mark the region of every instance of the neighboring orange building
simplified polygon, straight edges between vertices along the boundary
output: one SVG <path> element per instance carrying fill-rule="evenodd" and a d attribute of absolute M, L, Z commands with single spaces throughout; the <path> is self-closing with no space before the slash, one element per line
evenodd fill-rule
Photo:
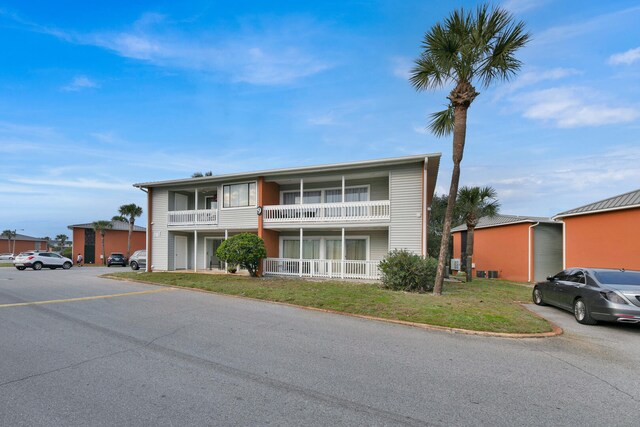
<path fill-rule="evenodd" d="M 553 218 L 564 223 L 564 262 L 565 268 L 579 267 L 604 268 L 619 268 L 640 270 L 640 203 L 640 189 L 599 201 L 558 214 Z"/>
<path fill-rule="evenodd" d="M 548 218 L 505 215 L 498 215 L 492 218 L 484 217 L 480 219 L 474 233 L 474 253 L 473 257 L 474 271 L 474 276 L 482 276 L 497 275 L 498 278 L 523 282 L 540 281 L 562 270 L 562 225 Z M 466 256 L 466 240 L 467 228 L 465 224 L 452 229 L 453 241 L 453 259 L 460 259 L 462 264 Z"/>
<path fill-rule="evenodd" d="M 82 254 L 85 263 L 102 263 L 102 245 L 100 233 L 94 231 L 92 223 L 69 225 L 68 227 L 73 233 L 73 259 L 75 260 L 78 254 Z M 112 253 L 121 253 L 126 256 L 127 250 L 128 228 L 130 224 L 118 221 L 112 221 L 112 228 L 106 231 L 105 238 L 105 257 L 107 257 Z M 135 225 L 131 239 L 131 254 L 136 251 L 146 248 L 146 228 Z"/>
<path fill-rule="evenodd" d="M 43 251 L 48 251 L 48 241 L 45 239 L 28 236 L 17 233 L 15 239 L 10 240 L 5 236 L 0 236 L 0 253 L 12 253 L 17 255 L 22 252 L 34 250 Z"/>

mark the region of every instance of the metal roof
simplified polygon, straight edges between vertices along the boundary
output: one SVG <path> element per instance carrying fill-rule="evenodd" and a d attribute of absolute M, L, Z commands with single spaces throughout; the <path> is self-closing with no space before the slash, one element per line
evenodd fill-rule
<path fill-rule="evenodd" d="M 546 217 L 520 216 L 499 214 L 493 217 L 481 217 L 478 222 L 476 229 L 486 228 L 507 225 L 511 225 L 521 223 L 535 223 L 539 222 L 543 223 L 558 224 L 558 223 L 550 218 Z M 466 224 L 463 224 L 451 229 L 451 233 L 468 230 Z"/>
<path fill-rule="evenodd" d="M 111 230 L 124 231 L 128 231 L 129 227 L 128 223 L 120 221 L 111 221 L 112 226 Z M 84 223 L 86 224 L 81 224 L 69 225 L 68 228 L 71 229 L 76 228 L 93 229 L 93 223 Z M 145 232 L 146 228 L 139 226 L 134 224 L 133 231 L 140 231 Z"/>
<path fill-rule="evenodd" d="M 48 242 L 46 239 L 34 237 L 29 236 L 20 234 L 16 234 L 16 236 L 13 240 L 31 241 Z M 8 240 L 6 236 L 0 236 L 0 240 Z"/>
<path fill-rule="evenodd" d="M 146 182 L 133 184 L 134 187 L 142 188 L 146 188 L 169 185 L 199 183 L 212 183 L 232 179 L 241 179 L 251 177 L 269 175 L 287 175 L 301 173 L 332 171 L 376 166 L 391 165 L 416 162 L 421 161 L 428 157 L 439 162 L 442 153 L 431 153 L 408 156 L 349 162 L 299 167 L 262 170 L 250 172 L 234 173 L 195 178 L 189 178 L 170 180 Z"/>
<path fill-rule="evenodd" d="M 557 214 L 553 219 L 570 216 L 616 210 L 633 208 L 636 207 L 640 207 L 640 189 L 632 191 L 592 203 Z"/>

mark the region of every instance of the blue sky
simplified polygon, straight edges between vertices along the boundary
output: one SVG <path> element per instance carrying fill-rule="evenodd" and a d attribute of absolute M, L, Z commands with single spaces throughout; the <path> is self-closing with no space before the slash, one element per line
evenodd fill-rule
<path fill-rule="evenodd" d="M 68 233 L 66 225 L 110 218 L 121 204 L 134 202 L 146 207 L 144 194 L 130 185 L 135 182 L 187 177 L 195 171 L 234 172 L 435 152 L 444 153 L 436 191 L 443 194 L 448 189 L 451 167 L 451 138 L 437 139 L 425 130 L 428 114 L 445 106 L 447 90 L 417 93 L 406 79 L 425 32 L 457 6 L 474 6 L 474 1 L 343 1 L 139 2 L 0 2 L 0 10 L 0 160 L 0 229 L 24 229 L 23 233 L 38 236 Z M 637 1 L 508 0 L 501 4 L 525 22 L 534 39 L 519 55 L 525 66 L 514 80 L 484 89 L 471 107 L 461 185 L 494 185 L 506 214 L 549 215 L 640 187 L 640 6 Z"/>

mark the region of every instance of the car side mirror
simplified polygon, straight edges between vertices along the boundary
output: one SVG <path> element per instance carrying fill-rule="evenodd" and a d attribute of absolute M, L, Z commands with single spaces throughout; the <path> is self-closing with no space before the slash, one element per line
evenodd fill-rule
<path fill-rule="evenodd" d="M 547 281 L 554 281 L 556 280 L 554 276 L 548 276 L 547 279 Z"/>

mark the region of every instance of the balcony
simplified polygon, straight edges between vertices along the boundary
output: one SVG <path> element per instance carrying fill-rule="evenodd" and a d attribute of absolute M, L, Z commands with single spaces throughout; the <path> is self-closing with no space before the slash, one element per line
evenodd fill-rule
<path fill-rule="evenodd" d="M 263 212 L 263 217 L 266 224 L 285 223 L 322 223 L 331 222 L 335 223 L 346 222 L 382 222 L 390 220 L 390 203 L 387 199 L 383 201 L 351 202 L 339 203 L 303 204 L 289 205 L 279 205 L 265 206 Z"/>
<path fill-rule="evenodd" d="M 170 226 L 189 226 L 210 225 L 214 225 L 218 223 L 218 213 L 217 209 L 203 209 L 199 210 L 194 210 L 172 211 L 168 212 L 167 225 Z"/>
<path fill-rule="evenodd" d="M 379 261 L 349 260 L 307 259 L 265 258 L 263 261 L 263 275 L 327 278 L 356 279 L 376 280 L 380 279 Z"/>

